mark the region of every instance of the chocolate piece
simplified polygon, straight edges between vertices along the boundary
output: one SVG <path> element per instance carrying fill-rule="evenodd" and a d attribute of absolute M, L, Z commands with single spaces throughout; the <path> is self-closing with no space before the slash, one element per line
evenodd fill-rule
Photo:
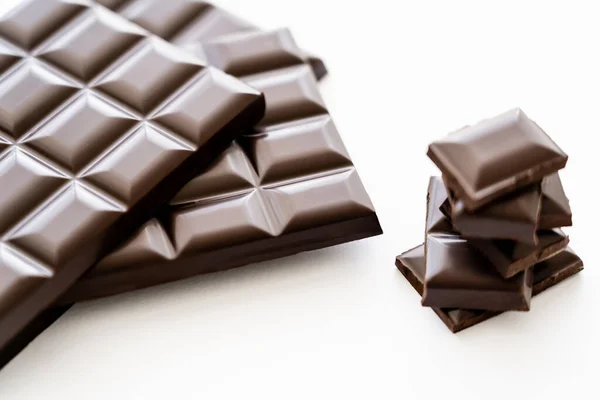
<path fill-rule="evenodd" d="M 505 278 L 509 278 L 554 255 L 562 251 L 568 246 L 569 240 L 568 236 L 560 229 L 545 231 L 538 231 L 538 245 L 533 246 L 509 240 L 469 239 L 469 244 L 476 249 L 489 260 L 498 272 Z"/>
<path fill-rule="evenodd" d="M 443 183 L 440 177 L 431 177 L 428 192 L 428 210 L 426 230 L 426 267 L 422 304 L 431 307 L 450 307 L 491 310 L 496 311 L 515 310 L 528 311 L 531 297 L 532 271 L 527 270 L 509 279 L 503 279 L 498 275 L 489 261 L 478 252 L 469 246 L 468 242 L 441 223 L 444 217 L 439 208 L 448 196 Z"/>
<path fill-rule="evenodd" d="M 534 296 L 583 270 L 583 262 L 570 248 L 547 260 L 536 264 L 533 270 L 533 292 Z M 431 308 L 452 332 L 456 333 L 502 313 L 495 311 L 461 309 L 455 308 Z M 425 272 L 425 246 L 421 245 L 404 253 L 396 258 L 396 266 L 418 293 L 422 295 Z"/>
<path fill-rule="evenodd" d="M 115 294 L 200 274 L 223 270 L 380 234 L 381 229 L 373 207 L 318 91 L 315 79 L 308 65 L 301 64 L 243 77 L 243 81 L 265 93 L 268 111 L 255 132 L 241 137 L 209 170 L 193 179 L 172 201 L 171 205 L 115 252 L 107 257 L 91 270 L 59 301 L 63 304 Z"/>
<path fill-rule="evenodd" d="M 572 225 L 572 214 L 568 198 L 566 196 L 558 173 L 547 176 L 542 182 L 542 204 L 540 218 L 538 225 L 538 229 L 545 230 L 549 230 L 555 228 L 563 227 Z"/>
<path fill-rule="evenodd" d="M 159 36 L 206 59 L 214 66 L 236 76 L 248 75 L 272 69 L 265 65 L 270 62 L 277 68 L 303 63 L 307 63 L 311 66 L 316 77 L 320 79 L 328 73 L 323 61 L 302 51 L 296 46 L 287 29 L 283 29 L 272 32 L 263 32 L 248 22 L 214 5 L 204 1 L 176 0 L 165 1 L 147 0 L 95 0 L 98 2 L 118 12 L 123 16 Z M 253 38 L 253 40 L 238 40 L 245 36 Z M 259 63 L 253 63 L 252 59 L 260 59 Z M 243 58 L 244 62 L 234 62 Z M 266 53 L 270 57 L 263 57 Z M 240 44 L 235 46 L 236 41 Z"/>
<path fill-rule="evenodd" d="M 450 134 L 445 138 L 430 145 L 427 154 L 443 173 L 449 189 L 455 192 L 456 196 L 463 201 L 467 210 L 473 211 L 498 198 L 535 182 L 541 181 L 544 176 L 554 173 L 565 166 L 568 158 L 537 124 L 532 121 L 518 108 L 481 122 L 476 125 L 466 127 Z"/>
<path fill-rule="evenodd" d="M 469 238 L 492 239 L 510 239 L 533 245 L 538 244 L 536 230 L 547 230 L 572 224 L 569 202 L 564 192 L 558 173 L 545 177 L 541 185 L 537 185 L 524 189 L 513 195 L 500 199 L 473 212 L 466 210 L 463 202 L 455 198 L 452 192 L 448 191 L 449 195 L 447 200 L 441 205 L 441 211 L 447 218 L 451 219 L 453 227 L 464 237 Z M 537 212 L 541 214 L 536 218 Z"/>
<path fill-rule="evenodd" d="M 84 2 L 35 0 L 27 2 L 0 18 L 0 45 L 3 70 L 0 77 L 0 135 L 3 144 L 0 155 L 0 205 L 5 212 L 0 219 L 0 352 L 8 349 L 11 342 L 38 313 L 46 308 L 86 270 L 128 237 L 200 169 L 206 165 L 242 131 L 256 123 L 264 113 L 264 99 L 260 93 L 225 73 L 205 66 L 203 62 L 102 7 L 86 6 Z"/>
<path fill-rule="evenodd" d="M 536 246 L 538 239 L 536 234 L 539 216 L 542 206 L 542 195 L 541 184 L 537 184 L 532 187 L 520 191 L 504 199 L 500 199 L 482 207 L 474 212 L 468 211 L 462 201 L 453 196 L 452 191 L 448 190 L 449 195 L 447 200 L 441 206 L 442 212 L 451 219 L 453 227 L 465 238 L 492 239 L 509 239 Z"/>

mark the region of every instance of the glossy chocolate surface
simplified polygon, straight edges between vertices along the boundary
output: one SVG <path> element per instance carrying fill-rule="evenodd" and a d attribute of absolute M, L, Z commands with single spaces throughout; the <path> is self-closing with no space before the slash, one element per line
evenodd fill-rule
<path fill-rule="evenodd" d="M 441 209 L 451 219 L 453 227 L 465 238 L 498 239 L 509 239 L 533 245 L 537 244 L 538 239 L 536 233 L 542 207 L 542 193 L 541 184 L 537 184 L 532 187 L 518 192 L 505 198 L 499 199 L 472 212 L 467 210 L 463 201 L 456 198 L 450 190 L 448 190 L 449 195 L 447 200 L 442 204 Z"/>
<path fill-rule="evenodd" d="M 221 66 L 230 66 L 232 71 L 253 72 L 239 78 L 265 94 L 267 109 L 263 120 L 251 131 L 241 137 L 205 172 L 192 179 L 174 198 L 169 206 L 148 223 L 122 247 L 104 259 L 84 276 L 59 302 L 65 304 L 123 292 L 197 275 L 231 268 L 329 246 L 380 234 L 381 229 L 372 204 L 364 188 L 319 92 L 313 71 L 299 55 L 300 51 L 286 31 L 271 33 L 252 31 L 248 33 L 230 35 L 202 47 L 209 53 L 220 54 Z M 275 40 L 266 40 L 264 47 L 257 45 L 269 35 Z M 258 48 L 255 55 L 248 51 Z"/>
<path fill-rule="evenodd" d="M 528 311 L 531 297 L 532 274 L 530 269 L 509 279 L 504 279 L 498 275 L 491 263 L 477 251 L 471 247 L 467 241 L 447 227 L 451 224 L 443 222 L 445 218 L 439 208 L 448 197 L 441 177 L 431 177 L 428 192 L 428 209 L 426 232 L 426 267 L 422 304 L 431 307 L 450 307 L 491 310 L 496 311 L 513 310 Z"/>
<path fill-rule="evenodd" d="M 473 212 L 467 211 L 462 201 L 454 197 L 450 190 L 448 198 L 442 205 L 441 209 L 445 216 L 451 220 L 454 228 L 464 237 L 469 238 L 492 239 L 508 239 L 532 245 L 538 244 L 537 230 L 546 230 L 572 225 L 572 212 L 557 172 L 544 178 L 541 184 L 531 186 L 516 193 L 497 200 Z"/>
<path fill-rule="evenodd" d="M 569 277 L 583 270 L 583 262 L 570 248 L 547 260 L 536 264 L 533 270 L 533 295 L 536 295 Z M 502 312 L 485 310 L 475 310 L 455 308 L 431 308 L 454 334 L 500 314 Z M 404 253 L 396 258 L 396 266 L 418 293 L 422 295 L 425 276 L 425 246 L 421 245 Z"/>
<path fill-rule="evenodd" d="M 558 173 L 547 176 L 542 182 L 542 207 L 539 221 L 538 222 L 538 229 L 544 230 L 548 230 L 572 225 L 572 213 L 569 201 L 566 195 Z"/>
<path fill-rule="evenodd" d="M 242 131 L 259 120 L 263 113 L 264 99 L 258 91 L 155 36 L 107 9 L 80 1 L 35 0 L 26 2 L 0 18 L 0 188 L 0 207 L 11 211 L 0 217 L 0 344 L 1 351 L 41 310 L 46 308 L 86 270 L 132 233 L 183 186 L 198 169 L 206 165 Z"/>
<path fill-rule="evenodd" d="M 560 229 L 555 229 L 544 231 L 538 231 L 538 244 L 534 246 L 509 240 L 469 239 L 469 243 L 490 261 L 495 268 L 503 277 L 507 278 L 511 277 L 552 256 L 564 250 L 568 246 L 569 240 L 568 236 Z"/>
<path fill-rule="evenodd" d="M 466 209 L 473 211 L 504 195 L 539 181 L 544 177 L 557 171 L 566 165 L 567 156 L 536 123 L 531 120 L 519 109 L 514 109 L 493 118 L 485 120 L 473 126 L 468 126 L 450 134 L 444 139 L 434 142 L 429 146 L 428 155 L 445 176 L 448 186 L 464 204 Z"/>
<path fill-rule="evenodd" d="M 224 71 L 237 76 L 249 75 L 271 69 L 305 63 L 311 66 L 316 77 L 320 79 L 328 73 L 322 60 L 308 54 L 297 47 L 287 29 L 282 29 L 270 32 L 261 32 L 256 26 L 209 2 L 192 0 L 95 0 L 149 31 L 205 59 L 212 65 Z"/>

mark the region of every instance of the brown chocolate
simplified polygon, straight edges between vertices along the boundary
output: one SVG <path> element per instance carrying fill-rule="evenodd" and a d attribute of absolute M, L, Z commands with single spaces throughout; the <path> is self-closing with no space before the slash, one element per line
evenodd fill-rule
<path fill-rule="evenodd" d="M 570 248 L 536 265 L 533 269 L 533 289 L 532 293 L 534 296 L 583 270 L 583 262 Z M 431 308 L 452 332 L 456 333 L 500 314 L 502 312 L 485 310 L 474 310 L 455 308 Z M 396 258 L 396 266 L 418 293 L 422 295 L 425 276 L 425 246 L 421 245 L 404 253 Z"/>
<path fill-rule="evenodd" d="M 425 273 L 422 305 L 443 308 L 449 307 L 492 310 L 497 311 L 513 310 L 528 311 L 530 302 L 532 278 L 531 270 L 527 270 L 509 279 L 504 279 L 498 275 L 489 261 L 469 245 L 467 241 L 452 231 L 440 210 L 440 206 L 447 199 L 447 193 L 441 178 L 431 176 L 428 193 L 428 197 L 425 251 L 427 268 Z"/>
<path fill-rule="evenodd" d="M 448 191 L 449 195 L 447 200 L 442 204 L 441 209 L 445 216 L 450 219 L 455 230 L 459 232 L 464 238 L 491 239 L 504 239 L 517 241 L 534 246 L 538 244 L 537 230 L 552 230 L 550 229 L 572 225 L 572 216 L 569 203 L 561 183 L 558 172 L 545 177 L 541 184 L 536 184 L 493 202 L 473 212 L 466 210 L 463 202 L 455 197 L 452 192 Z"/>
<path fill-rule="evenodd" d="M 564 167 L 567 161 L 567 156 L 536 123 L 531 120 L 518 108 L 471 126 L 465 127 L 430 145 L 427 154 L 443 173 L 449 187 L 464 204 L 467 210 L 473 211 L 505 195 L 534 183 Z"/>
<path fill-rule="evenodd" d="M 197 172 L 208 164 L 244 130 L 256 123 L 264 113 L 264 99 L 261 93 L 231 76 L 206 65 L 200 60 L 104 8 L 87 6 L 85 2 L 49 0 L 33 0 L 25 3 L 0 18 L 0 135 L 0 205 L 5 212 L 0 219 L 0 352 L 40 313 L 48 307 L 85 271 L 129 236 Z"/>

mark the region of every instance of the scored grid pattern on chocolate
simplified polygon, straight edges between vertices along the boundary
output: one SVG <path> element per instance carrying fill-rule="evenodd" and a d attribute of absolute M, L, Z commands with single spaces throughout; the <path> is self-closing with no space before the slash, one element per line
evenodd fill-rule
<path fill-rule="evenodd" d="M 267 101 L 265 122 L 258 133 L 243 136 L 206 172 L 189 182 L 173 200 L 167 217 L 153 220 L 125 246 L 102 261 L 97 267 L 98 271 L 123 268 L 125 264 L 154 259 L 172 259 L 188 252 L 195 253 L 280 235 L 305 228 L 372 214 L 373 208 L 318 92 L 315 79 L 309 66 L 299 65 L 241 79 L 264 93 Z"/>
<path fill-rule="evenodd" d="M 83 277 L 61 301 L 65 303 L 100 296 L 194 274 L 172 272 L 178 267 L 168 262 L 177 259 L 192 259 L 215 250 L 222 250 L 303 230 L 375 215 L 373 207 L 321 98 L 314 75 L 287 30 L 269 32 L 251 31 L 239 33 L 240 25 L 229 22 L 215 30 L 222 33 L 235 33 L 219 37 L 212 35 L 196 35 L 193 42 L 187 42 L 188 46 L 200 48 L 210 62 L 231 73 L 237 73 L 244 82 L 265 93 L 267 105 L 266 115 L 255 131 L 238 139 L 209 170 L 193 179 L 173 200 L 169 209 L 148 223 L 128 243 L 107 257 Z M 197 7 L 199 2 L 177 1 L 158 5 L 154 0 L 134 0 L 119 9 L 123 16 L 139 15 L 135 21 L 150 29 L 164 29 L 166 38 L 191 37 L 186 32 L 209 32 L 216 14 L 222 19 L 235 18 L 222 10 L 208 6 L 194 15 L 187 7 Z M 163 268 L 153 283 L 145 282 L 134 272 L 156 267 Z M 165 32 L 175 32 L 169 26 L 170 20 L 180 27 L 182 18 L 187 18 L 188 24 L 170 37 Z M 220 269 L 219 265 L 198 265 L 197 271 Z M 282 246 L 273 241 L 271 249 Z M 371 235 L 381 228 L 370 228 Z M 106 283 L 102 283 L 105 276 L 112 276 Z M 176 16 L 186 10 L 186 16 Z M 214 10 L 212 17 L 206 10 Z"/>
<path fill-rule="evenodd" d="M 10 312 L 17 298 L 26 298 L 47 279 L 55 275 L 77 251 L 77 246 L 88 237 L 107 228 L 225 124 L 222 115 L 245 107 L 250 100 L 237 97 L 256 92 L 220 71 L 205 67 L 201 61 L 102 7 L 84 1 L 39 0 L 28 2 L 0 19 L 0 187 L 11 189 L 0 192 L 0 206 L 12 213 L 0 217 L 0 290 L 0 313 Z M 205 105 L 207 97 L 211 102 L 210 108 Z"/>
<path fill-rule="evenodd" d="M 167 2 L 162 0 L 94 0 L 118 12 L 123 16 L 159 36 L 187 50 L 208 61 L 214 66 L 233 75 L 239 76 L 256 73 L 275 68 L 294 65 L 300 62 L 306 62 L 310 64 L 319 80 L 328 72 L 321 59 L 310 56 L 295 45 L 290 35 L 270 35 L 270 41 L 264 38 L 260 39 L 260 46 L 249 45 L 248 41 L 244 41 L 247 46 L 225 46 L 230 53 L 226 54 L 222 52 L 224 47 L 211 42 L 220 40 L 235 33 L 243 35 L 261 32 L 259 28 L 221 8 L 208 2 L 195 0 L 171 0 Z M 244 61 L 239 63 L 226 63 L 230 56 Z M 277 53 L 273 52 L 273 46 L 280 46 L 281 51 Z M 270 50 L 270 57 L 265 57 Z M 245 53 L 245 57 L 239 57 Z"/>

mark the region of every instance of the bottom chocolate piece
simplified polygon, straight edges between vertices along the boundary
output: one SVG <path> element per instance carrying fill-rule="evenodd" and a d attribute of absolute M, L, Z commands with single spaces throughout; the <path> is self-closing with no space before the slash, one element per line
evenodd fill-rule
<path fill-rule="evenodd" d="M 550 258 L 535 265 L 533 271 L 533 292 L 534 296 L 584 269 L 582 260 L 569 248 Z M 485 310 L 475 310 L 451 308 L 431 308 L 452 332 L 456 333 L 502 313 L 501 312 Z M 418 293 L 422 296 L 425 271 L 425 245 L 420 245 L 404 253 L 396 258 L 396 266 Z"/>

